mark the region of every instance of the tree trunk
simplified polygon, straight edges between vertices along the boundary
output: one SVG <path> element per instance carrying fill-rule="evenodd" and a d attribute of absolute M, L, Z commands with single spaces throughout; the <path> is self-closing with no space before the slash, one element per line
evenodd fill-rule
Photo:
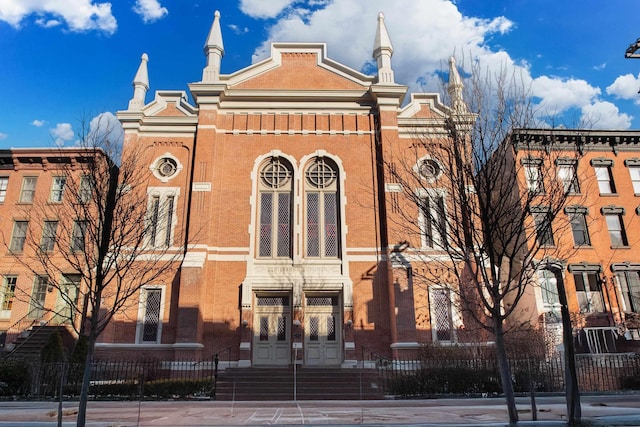
<path fill-rule="evenodd" d="M 83 373 L 82 385 L 80 394 L 77 421 L 77 427 L 84 427 L 86 424 L 86 415 L 88 399 L 88 395 L 90 384 L 94 349 L 96 340 L 93 331 L 90 332 L 88 346 Z"/>
<path fill-rule="evenodd" d="M 564 364 L 565 366 L 565 390 L 567 410 L 567 419 L 569 424 L 579 423 L 581 419 L 581 407 L 576 368 L 575 361 L 575 352 L 573 342 L 572 328 L 567 299 L 562 274 L 557 270 L 553 270 L 556 277 L 559 299 L 561 307 L 561 315 L 563 330 Z"/>
<path fill-rule="evenodd" d="M 510 425 L 515 425 L 518 421 L 518 417 L 512 380 L 511 371 L 507 356 L 504 339 L 504 333 L 502 321 L 496 315 L 493 319 L 494 325 L 495 340 L 497 361 L 501 379 L 502 387 L 506 402 Z"/>

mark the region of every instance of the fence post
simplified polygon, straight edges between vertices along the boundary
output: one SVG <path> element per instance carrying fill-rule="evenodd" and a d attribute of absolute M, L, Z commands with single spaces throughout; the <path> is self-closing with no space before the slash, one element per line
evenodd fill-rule
<path fill-rule="evenodd" d="M 214 357 L 214 378 L 213 397 L 215 401 L 217 389 L 218 373 L 219 357 L 217 352 Z"/>

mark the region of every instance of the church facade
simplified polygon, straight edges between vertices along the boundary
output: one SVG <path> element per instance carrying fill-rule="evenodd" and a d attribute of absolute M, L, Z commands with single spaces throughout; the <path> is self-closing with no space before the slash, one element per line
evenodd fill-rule
<path fill-rule="evenodd" d="M 273 43 L 270 58 L 230 74 L 219 73 L 225 50 L 217 11 L 205 47 L 206 61 L 200 81 L 188 85 L 193 104 L 184 91 L 158 90 L 148 102 L 147 55 L 143 56 L 133 83 L 135 91 L 127 109 L 117 113 L 125 131 L 125 149 L 143 150 L 150 157 L 149 209 L 167 213 L 159 218 L 153 240 L 156 245 L 186 248 L 181 266 L 172 281 L 142 288 L 139 305 L 118 317 L 99 339 L 97 357 L 205 358 L 217 353 L 239 366 L 304 364 L 348 366 L 366 353 L 392 357 L 414 354 L 424 342 L 455 343 L 464 321 L 456 311 L 445 276 L 441 287 L 412 287 L 411 269 L 393 253 L 405 238 L 392 230 L 399 189 L 385 178 L 385 155 L 409 149 L 416 134 L 446 140 L 445 120 L 450 110 L 436 94 L 414 94 L 405 102 L 408 88 L 395 82 L 391 59 L 393 50 L 381 13 L 372 54 L 377 63 L 377 75 L 366 75 L 330 59 L 323 43 Z M 441 256 L 426 234 L 413 243 L 434 259 Z M 416 171 L 428 163 L 429 153 L 416 153 Z"/>

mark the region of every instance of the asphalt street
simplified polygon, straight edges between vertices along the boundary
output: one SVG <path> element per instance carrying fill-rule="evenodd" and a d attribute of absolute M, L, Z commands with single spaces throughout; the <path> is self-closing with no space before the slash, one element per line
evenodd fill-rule
<path fill-rule="evenodd" d="M 334 425 L 341 426 L 507 426 L 507 414 L 503 398 L 485 398 L 479 399 L 380 400 L 376 401 L 276 401 L 254 402 L 188 401 L 154 401 L 132 402 L 90 401 L 88 407 L 87 425 L 96 427 L 145 426 L 265 426 L 269 425 L 306 426 Z M 589 426 L 640 426 L 640 394 L 582 396 L 582 413 Z M 0 426 L 57 426 L 57 403 L 37 401 L 0 401 Z M 537 421 L 531 421 L 533 416 L 529 398 L 518 398 L 518 406 L 521 426 L 566 426 L 566 408 L 563 396 L 541 396 L 536 399 Z M 76 425 L 77 402 L 65 402 L 63 406 L 63 423 L 64 427 Z"/>

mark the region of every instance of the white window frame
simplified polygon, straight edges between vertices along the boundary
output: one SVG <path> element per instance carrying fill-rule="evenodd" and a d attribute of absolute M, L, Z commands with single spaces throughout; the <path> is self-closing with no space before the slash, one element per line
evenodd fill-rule
<path fill-rule="evenodd" d="M 5 176 L 0 176 L 0 203 L 4 203 L 6 199 L 6 195 L 8 186 L 9 177 Z"/>
<path fill-rule="evenodd" d="M 147 190 L 148 202 L 147 213 L 147 231 L 146 235 L 147 241 L 147 245 L 152 248 L 164 248 L 171 247 L 175 240 L 175 235 L 177 223 L 177 208 L 180 191 L 180 187 L 149 187 Z M 157 200 L 157 207 L 155 204 Z"/>
<path fill-rule="evenodd" d="M 594 167 L 594 171 L 598 185 L 599 191 L 601 195 L 616 194 L 616 189 L 610 165 L 599 165 Z"/>
<path fill-rule="evenodd" d="M 12 252 L 19 253 L 24 251 L 24 246 L 25 246 L 28 233 L 29 221 L 23 220 L 16 220 L 14 222 L 11 240 L 9 250 Z M 24 224 L 24 230 L 22 230 L 22 224 Z"/>
<path fill-rule="evenodd" d="M 621 207 L 609 206 L 601 207 L 601 212 L 604 217 L 611 243 L 611 247 L 627 247 L 629 243 L 624 222 L 625 209 Z"/>
<path fill-rule="evenodd" d="M 622 311 L 626 313 L 640 313 L 640 265 L 636 264 L 630 265 L 626 263 L 621 264 L 614 264 L 611 266 L 614 273 L 616 287 L 618 293 Z M 636 275 L 637 280 L 636 284 L 637 292 L 633 292 L 633 289 L 631 289 L 629 277 L 630 273 Z M 627 291 L 623 291 L 623 284 L 621 278 L 624 280 Z M 639 295 L 635 298 L 632 298 L 634 294 Z M 630 304 L 627 300 L 631 299 Z"/>
<path fill-rule="evenodd" d="M 22 181 L 22 185 L 21 189 L 19 202 L 22 203 L 29 203 L 29 204 L 34 202 L 37 185 L 38 176 L 25 176 Z"/>
<path fill-rule="evenodd" d="M 601 313 L 606 312 L 604 294 L 600 280 L 600 271 L 595 269 L 577 270 L 571 268 L 571 265 L 569 269 L 574 281 L 574 287 L 576 294 L 576 298 L 578 305 L 579 313 Z M 596 285 L 600 288 L 596 290 L 591 290 L 591 284 L 589 280 L 590 275 L 595 275 Z M 581 275 L 584 288 L 584 290 L 578 290 L 576 279 L 576 275 Z M 587 306 L 581 304 L 581 300 L 578 295 L 584 291 L 584 298 L 582 298 Z M 599 299 L 594 305 L 593 294 L 598 295 Z M 601 311 L 597 309 L 598 301 L 601 307 Z"/>
<path fill-rule="evenodd" d="M 2 287 L 0 290 L 0 318 L 7 319 L 11 317 L 12 306 L 15 301 L 15 291 L 17 287 L 17 275 L 3 275 L 2 278 Z M 9 292 L 10 280 L 13 282 L 12 285 L 13 288 L 11 292 Z M 5 305 L 9 305 L 10 302 L 11 307 L 4 309 Z"/>
<path fill-rule="evenodd" d="M 542 170 L 542 166 L 539 164 L 528 164 L 524 166 L 526 178 L 527 186 L 529 192 L 536 194 L 544 193 L 544 186 Z"/>
<path fill-rule="evenodd" d="M 61 203 L 63 200 L 67 177 L 65 176 L 53 176 L 52 181 L 50 195 L 50 202 L 57 203 Z"/>
<path fill-rule="evenodd" d="M 447 197 L 447 192 L 443 189 L 418 189 L 418 195 L 421 200 L 429 199 L 429 206 L 431 213 L 432 221 L 441 223 L 441 225 L 432 230 L 430 238 L 428 232 L 429 226 L 428 222 L 429 218 L 424 213 L 422 206 L 419 206 L 418 221 L 420 232 L 422 248 L 438 249 L 442 249 L 448 244 Z M 439 198 L 442 202 L 442 211 L 438 210 L 439 202 Z M 444 214 L 444 218 L 440 217 Z"/>
<path fill-rule="evenodd" d="M 463 326 L 462 317 L 460 310 L 458 295 L 449 287 L 445 285 L 435 285 L 429 287 L 429 312 L 432 338 L 432 342 L 436 342 L 444 344 L 453 344 L 458 342 L 458 335 L 457 331 Z M 434 304 L 436 298 L 435 293 L 444 291 L 449 293 L 449 314 L 451 317 L 451 340 L 439 340 L 437 334 L 437 322 Z"/>
<path fill-rule="evenodd" d="M 563 186 L 564 192 L 567 194 L 576 194 L 580 193 L 580 187 L 578 179 L 576 165 L 574 164 L 562 164 L 557 166 L 557 170 L 558 176 Z"/>
<path fill-rule="evenodd" d="M 166 285 L 146 285 L 141 288 L 140 293 L 138 308 L 135 341 L 136 344 L 160 344 L 162 339 L 162 332 L 164 320 L 164 314 L 166 290 Z M 143 341 L 145 321 L 147 305 L 147 296 L 150 291 L 155 291 L 157 290 L 161 291 L 156 338 L 154 341 Z"/>
<path fill-rule="evenodd" d="M 43 223 L 41 240 L 40 243 L 40 250 L 44 252 L 51 252 L 55 250 L 55 246 L 57 239 L 57 229 L 59 225 L 59 221 L 55 220 L 45 220 Z"/>

